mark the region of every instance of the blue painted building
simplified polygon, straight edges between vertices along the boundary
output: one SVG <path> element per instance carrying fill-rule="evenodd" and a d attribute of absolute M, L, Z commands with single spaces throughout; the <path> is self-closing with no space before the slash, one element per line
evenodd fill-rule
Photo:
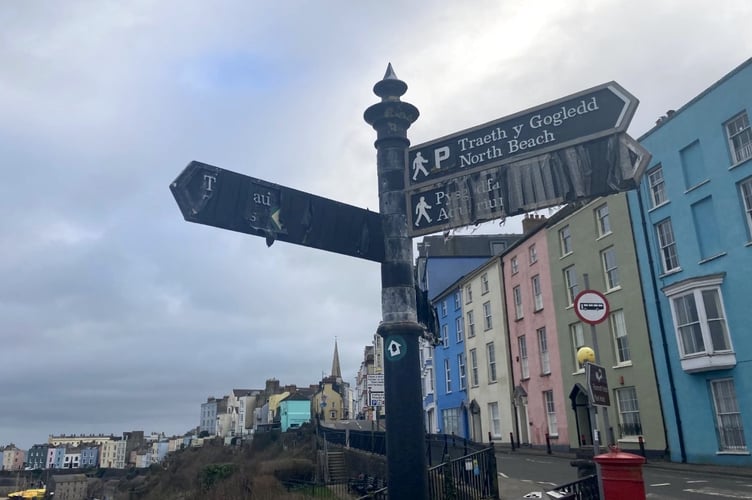
<path fill-rule="evenodd" d="M 455 284 L 436 297 L 433 304 L 437 311 L 438 315 L 441 339 L 439 344 L 435 346 L 433 356 L 435 371 L 435 403 L 438 420 L 438 433 L 453 434 L 460 437 L 470 437 L 469 430 L 469 420 L 467 398 L 467 366 L 465 355 L 461 288 Z"/>
<path fill-rule="evenodd" d="M 97 467 L 99 464 L 99 445 L 91 444 L 82 444 L 81 448 L 81 452 L 80 467 L 83 468 Z"/>
<path fill-rule="evenodd" d="M 279 403 L 280 415 L 280 424 L 282 432 L 286 432 L 291 429 L 296 429 L 305 424 L 310 422 L 312 417 L 311 412 L 311 402 L 310 398 L 299 392 L 295 392 L 284 399 Z"/>
<path fill-rule="evenodd" d="M 752 293 L 752 132 L 750 128 L 752 109 L 752 62 L 751 58 L 678 110 L 669 112 L 639 140 L 653 155 L 652 161 L 641 180 L 639 188 L 628 195 L 644 293 L 654 359 L 663 409 L 671 461 L 752 466 L 749 443 L 752 432 L 752 347 L 749 312 Z"/>

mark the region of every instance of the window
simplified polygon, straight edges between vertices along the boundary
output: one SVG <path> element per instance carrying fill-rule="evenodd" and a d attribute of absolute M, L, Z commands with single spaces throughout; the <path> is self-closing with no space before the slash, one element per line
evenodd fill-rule
<path fill-rule="evenodd" d="M 568 225 L 562 228 L 559 232 L 560 246 L 561 255 L 563 256 L 568 254 L 572 252 L 572 245 L 570 229 Z"/>
<path fill-rule="evenodd" d="M 675 241 L 671 221 L 669 218 L 655 225 L 657 234 L 663 268 L 664 273 L 679 269 L 679 264 Z"/>
<path fill-rule="evenodd" d="M 523 312 L 522 303 L 521 290 L 520 286 L 513 287 L 513 297 L 515 309 L 515 319 L 519 319 L 523 317 Z"/>
<path fill-rule="evenodd" d="M 466 375 L 465 354 L 460 352 L 457 356 L 458 367 L 459 379 L 459 384 L 460 390 L 466 390 Z"/>
<path fill-rule="evenodd" d="M 469 351 L 470 356 L 471 370 L 471 382 L 472 386 L 478 386 L 478 367 L 477 352 L 475 348 L 474 348 Z"/>
<path fill-rule="evenodd" d="M 461 308 L 462 296 L 462 289 L 457 289 L 459 290 L 455 291 L 454 298 L 455 310 L 457 310 Z"/>
<path fill-rule="evenodd" d="M 579 289 L 577 281 L 577 276 L 575 266 L 571 266 L 563 270 L 564 278 L 567 294 L 568 305 L 570 306 L 574 304 L 574 300 L 579 292 Z"/>
<path fill-rule="evenodd" d="M 497 438 L 501 438 L 501 428 L 499 410 L 498 402 L 488 403 L 489 420 L 491 424 L 491 431 L 492 437 Z"/>
<path fill-rule="evenodd" d="M 511 258 L 511 272 L 513 275 L 518 273 L 519 269 L 518 266 L 518 260 L 516 256 L 515 256 Z"/>
<path fill-rule="evenodd" d="M 475 336 L 474 313 L 475 312 L 471 310 L 466 313 L 467 321 L 467 325 L 468 333 L 467 331 L 468 338 L 472 338 Z"/>
<path fill-rule="evenodd" d="M 533 295 L 534 303 L 534 310 L 535 312 L 539 311 L 543 309 L 543 300 L 539 275 L 531 277 L 531 286 Z"/>
<path fill-rule="evenodd" d="M 488 365 L 488 377 L 489 383 L 495 382 L 497 379 L 496 367 L 495 350 L 494 343 L 490 341 L 486 346 Z"/>
<path fill-rule="evenodd" d="M 680 350 L 682 368 L 689 373 L 709 370 L 728 369 L 736 365 L 736 358 L 731 344 L 730 335 L 727 326 L 720 287 L 723 280 L 723 273 L 683 281 L 663 289 L 670 302 L 674 325 Z"/>
<path fill-rule="evenodd" d="M 446 317 L 447 315 L 447 302 L 446 300 L 442 300 L 440 308 L 441 308 L 441 315 L 442 317 Z"/>
<path fill-rule="evenodd" d="M 442 410 L 442 429 L 444 433 L 449 434 L 459 434 L 460 429 L 459 426 L 459 408 L 450 408 Z"/>
<path fill-rule="evenodd" d="M 488 277 L 487 273 L 483 273 L 480 278 L 481 280 L 481 290 L 482 294 L 488 293 L 489 289 Z"/>
<path fill-rule="evenodd" d="M 489 300 L 483 304 L 484 318 L 484 329 L 489 331 L 492 327 L 492 318 L 491 305 Z"/>
<path fill-rule="evenodd" d="M 577 358 L 577 353 L 580 348 L 586 345 L 585 343 L 584 334 L 583 324 L 579 322 L 570 325 L 569 329 L 572 342 L 574 357 L 574 365 L 577 371 L 581 372 L 585 370 L 580 364 Z"/>
<path fill-rule="evenodd" d="M 745 219 L 747 224 L 748 230 L 748 239 L 752 242 L 752 179 L 748 179 L 740 183 L 740 189 L 744 208 L 745 212 Z"/>
<path fill-rule="evenodd" d="M 445 381 L 445 391 L 447 394 L 452 392 L 451 375 L 451 370 L 450 363 L 449 359 L 444 359 Z"/>
<path fill-rule="evenodd" d="M 661 166 L 659 165 L 647 173 L 649 195 L 650 193 L 651 208 L 654 208 L 667 202 L 667 199 L 665 191 L 665 184 Z"/>
<path fill-rule="evenodd" d="M 433 394 L 434 390 L 434 385 L 433 372 L 432 368 L 427 368 L 426 371 L 426 375 L 425 377 L 427 385 L 426 394 Z"/>
<path fill-rule="evenodd" d="M 612 334 L 614 339 L 614 343 L 616 358 L 618 364 L 625 364 L 630 363 L 631 357 L 628 339 L 626 324 L 623 310 L 613 312 L 610 316 L 610 325 Z"/>
<path fill-rule="evenodd" d="M 463 333 L 463 327 L 464 321 L 462 317 L 461 316 L 456 318 L 456 340 L 458 343 L 463 341 L 464 338 Z"/>
<path fill-rule="evenodd" d="M 752 157 L 752 132 L 750 128 L 749 120 L 745 111 L 724 125 L 725 126 L 728 140 L 732 155 L 733 162 L 738 163 L 743 161 Z"/>
<path fill-rule="evenodd" d="M 537 330 L 538 346 L 540 358 L 541 368 L 541 373 L 546 375 L 551 373 L 549 352 L 547 344 L 547 337 L 546 328 L 542 327 Z"/>
<path fill-rule="evenodd" d="M 529 262 L 531 265 L 537 262 L 537 252 L 536 247 L 534 244 L 529 247 Z"/>
<path fill-rule="evenodd" d="M 601 259 L 603 267 L 607 290 L 612 290 L 620 286 L 620 276 L 616 260 L 616 253 L 614 247 L 610 247 L 601 252 Z"/>
<path fill-rule="evenodd" d="M 529 363 L 528 356 L 527 352 L 526 339 L 525 335 L 521 335 L 523 336 L 518 337 L 518 343 L 519 359 L 521 371 L 521 379 L 529 379 Z"/>
<path fill-rule="evenodd" d="M 732 452 L 747 451 L 744 433 L 743 424 L 737 401 L 733 379 L 711 380 L 710 385 L 713 399 L 719 445 L 719 451 Z"/>
<path fill-rule="evenodd" d="M 441 326 L 442 336 L 442 344 L 444 348 L 448 347 L 448 325 L 445 324 Z"/>
<path fill-rule="evenodd" d="M 466 303 L 468 304 L 472 302 L 472 289 L 471 284 L 468 284 L 465 288 L 465 295 Z"/>
<path fill-rule="evenodd" d="M 558 429 L 557 418 L 555 410 L 553 390 L 543 391 L 543 396 L 544 404 L 546 412 L 548 429 L 548 435 L 554 437 L 558 436 Z"/>
<path fill-rule="evenodd" d="M 611 229 L 609 217 L 609 212 L 608 205 L 604 204 L 597 208 L 595 211 L 597 223 L 597 227 L 599 236 L 603 236 L 611 233 Z"/>
<path fill-rule="evenodd" d="M 620 437 L 633 437 L 642 435 L 642 429 L 637 395 L 635 387 L 623 387 L 615 390 L 619 423 L 619 429 Z"/>
<path fill-rule="evenodd" d="M 710 289 L 708 290 L 697 290 L 685 295 L 674 298 L 672 302 L 675 315 L 676 326 L 680 336 L 682 350 L 684 355 L 689 355 L 706 351 L 706 343 L 709 347 L 710 352 L 717 351 L 730 351 L 730 346 L 718 290 Z"/>

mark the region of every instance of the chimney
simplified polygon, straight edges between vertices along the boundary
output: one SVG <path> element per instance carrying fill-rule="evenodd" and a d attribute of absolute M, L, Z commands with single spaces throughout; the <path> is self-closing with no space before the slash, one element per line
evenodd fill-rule
<path fill-rule="evenodd" d="M 530 214 L 525 216 L 525 217 L 522 221 L 523 230 L 523 234 L 527 234 L 533 231 L 545 223 L 548 219 L 543 215 Z"/>

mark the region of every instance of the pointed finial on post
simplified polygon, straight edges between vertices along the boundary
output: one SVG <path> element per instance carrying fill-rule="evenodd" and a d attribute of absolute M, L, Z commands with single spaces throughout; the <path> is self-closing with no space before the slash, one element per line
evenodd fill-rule
<path fill-rule="evenodd" d="M 406 83 L 398 79 L 391 64 L 389 62 L 383 79 L 375 84 L 373 90 L 376 95 L 382 98 L 382 102 L 393 101 L 400 101 L 399 97 L 405 93 L 408 87 Z"/>

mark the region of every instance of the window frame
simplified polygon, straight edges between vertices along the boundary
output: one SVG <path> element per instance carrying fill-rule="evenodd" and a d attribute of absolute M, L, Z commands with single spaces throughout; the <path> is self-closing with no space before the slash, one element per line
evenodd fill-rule
<path fill-rule="evenodd" d="M 650 209 L 656 208 L 665 204 L 669 201 L 666 194 L 665 185 L 665 179 L 663 175 L 663 169 L 660 163 L 646 173 L 648 194 L 650 199 L 651 205 Z"/>
<path fill-rule="evenodd" d="M 719 453 L 741 453 L 748 452 L 744 431 L 744 427 L 736 392 L 734 379 L 730 377 L 708 380 L 718 442 Z M 729 444 L 728 434 L 724 430 L 724 425 L 721 417 L 725 415 L 735 415 L 736 417 L 738 430 L 741 434 L 741 444 Z M 732 411 L 720 409 L 719 400 L 719 392 L 715 389 L 722 384 L 729 384 L 728 386 L 731 390 L 726 392 L 732 393 L 734 409 Z"/>
<path fill-rule="evenodd" d="M 460 315 L 455 318 L 456 334 L 456 342 L 459 343 L 464 341 L 464 317 Z"/>
<path fill-rule="evenodd" d="M 442 300 L 440 304 L 441 316 L 442 318 L 447 316 L 448 312 L 447 301 L 445 298 L 444 300 Z"/>
<path fill-rule="evenodd" d="M 501 438 L 501 422 L 498 402 L 489 402 L 487 405 L 489 413 L 490 432 L 493 438 Z"/>
<path fill-rule="evenodd" d="M 472 387 L 478 387 L 479 383 L 479 371 L 477 355 L 477 349 L 473 348 L 469 350 L 470 358 L 470 374 L 471 378 L 470 381 Z"/>
<path fill-rule="evenodd" d="M 449 394 L 452 393 L 451 367 L 450 359 L 446 358 L 444 360 L 445 384 L 445 394 Z"/>
<path fill-rule="evenodd" d="M 596 218 L 596 222 L 598 234 L 599 237 L 603 237 L 608 235 L 612 233 L 611 225 L 610 220 L 609 208 L 607 203 L 604 203 L 596 208 L 595 207 L 594 213 Z M 605 209 L 605 213 L 603 212 Z"/>
<path fill-rule="evenodd" d="M 547 431 L 549 437 L 558 437 L 558 421 L 556 413 L 554 395 L 553 390 L 548 390 L 542 392 L 543 398 L 543 405 L 546 413 Z"/>
<path fill-rule="evenodd" d="M 752 158 L 752 130 L 746 110 L 743 110 L 727 121 L 723 124 L 728 146 L 731 154 L 732 165 L 736 165 L 746 161 Z M 742 141 L 738 148 L 734 143 L 734 140 L 742 136 Z M 730 128 L 731 125 L 735 125 L 741 121 L 738 128 L 733 132 Z"/>
<path fill-rule="evenodd" d="M 575 373 L 584 373 L 584 366 L 582 366 L 577 358 L 578 349 L 587 345 L 587 341 L 585 338 L 585 330 L 582 322 L 576 322 L 569 325 L 571 344 L 573 348 L 574 359 Z M 582 344 L 578 346 L 576 335 L 581 335 L 582 339 Z"/>
<path fill-rule="evenodd" d="M 460 288 L 456 290 L 454 294 L 455 310 L 459 310 L 461 308 L 462 304 L 462 288 Z"/>
<path fill-rule="evenodd" d="M 538 260 L 536 245 L 532 244 L 533 245 L 530 245 L 528 249 L 529 259 L 529 264 L 531 265 L 535 264 Z"/>
<path fill-rule="evenodd" d="M 626 316 L 623 309 L 610 312 L 609 319 L 609 326 L 614 348 L 615 359 L 618 366 L 627 366 L 632 364 L 631 351 L 629 340 L 628 329 L 626 323 Z M 616 320 L 621 316 L 621 322 Z M 624 335 L 617 335 L 622 332 Z M 623 332 L 620 326 L 623 326 Z"/>
<path fill-rule="evenodd" d="M 488 273 L 482 273 L 480 277 L 481 289 L 481 291 L 482 295 L 487 294 L 489 291 Z"/>
<path fill-rule="evenodd" d="M 493 326 L 491 305 L 490 301 L 483 302 L 484 322 L 484 331 L 491 330 Z"/>
<path fill-rule="evenodd" d="M 534 312 L 539 312 L 544 308 L 543 301 L 543 297 L 541 284 L 540 275 L 537 274 L 531 278 L 531 287 L 533 296 Z"/>
<path fill-rule="evenodd" d="M 518 351 L 520 366 L 520 376 L 521 380 L 526 380 L 530 378 L 529 361 L 525 334 L 518 336 Z"/>
<path fill-rule="evenodd" d="M 739 191 L 741 198 L 742 206 L 744 210 L 744 218 L 747 226 L 748 234 L 748 241 L 752 241 L 752 177 L 743 180 L 738 183 L 739 187 Z"/>
<path fill-rule="evenodd" d="M 474 310 L 470 310 L 466 312 L 467 326 L 467 338 L 474 338 L 475 336 Z"/>
<path fill-rule="evenodd" d="M 442 341 L 442 345 L 445 349 L 449 347 L 448 334 L 448 326 L 445 322 L 445 324 L 441 325 L 441 330 L 442 334 L 441 337 Z"/>
<path fill-rule="evenodd" d="M 521 286 L 517 284 L 512 290 L 514 307 L 515 307 L 515 319 L 518 320 L 523 318 L 524 314 L 522 301 L 522 297 Z"/>
<path fill-rule="evenodd" d="M 466 372 L 465 353 L 461 352 L 457 354 L 458 369 L 459 381 L 459 390 L 466 390 Z"/>
<path fill-rule="evenodd" d="M 656 223 L 654 227 L 655 231 L 663 274 L 672 273 L 681 270 L 679 261 L 677 245 L 672 223 L 671 218 L 666 218 Z M 670 236 L 670 241 L 664 240 L 664 236 Z M 661 231 L 665 227 L 670 231 Z M 668 267 L 673 263 L 675 264 L 671 267 Z"/>
<path fill-rule="evenodd" d="M 472 288 L 471 284 L 467 284 L 465 287 L 465 303 L 468 304 L 472 303 L 473 298 L 472 297 Z"/>
<path fill-rule="evenodd" d="M 680 282 L 664 288 L 663 291 L 669 302 L 673 326 L 682 369 L 687 373 L 733 368 L 736 364 L 736 355 L 733 343 L 733 336 L 730 330 L 721 287 L 725 274 L 717 274 Z M 688 349 L 685 340 L 692 340 L 694 344 L 698 344 L 698 339 L 703 344 L 701 349 Z M 710 299 L 708 303 L 718 316 L 708 318 L 708 310 L 705 299 Z M 724 345 L 716 347 L 715 341 L 722 340 Z M 682 300 L 691 297 L 691 302 Z M 717 330 L 719 324 L 721 331 Z M 718 338 L 719 333 L 723 336 Z"/>
<path fill-rule="evenodd" d="M 551 367 L 550 352 L 548 348 L 548 344 L 547 331 L 545 326 L 536 329 L 536 332 L 540 362 L 541 375 L 551 375 Z"/>
<path fill-rule="evenodd" d="M 619 434 L 621 438 L 634 438 L 643 434 L 643 430 L 639 405 L 639 400 L 635 386 L 628 386 L 624 387 L 619 387 L 614 389 L 615 395 Z M 629 407 L 628 403 L 633 404 L 634 408 Z"/>
<path fill-rule="evenodd" d="M 559 230 L 560 257 L 563 257 L 572 253 L 572 239 L 570 225 L 566 225 Z"/>
<path fill-rule="evenodd" d="M 495 346 L 493 341 L 486 343 L 486 350 L 488 378 L 489 384 L 496 382 L 498 378 L 498 374 L 496 369 L 496 365 Z"/>
<path fill-rule="evenodd" d="M 615 246 L 611 246 L 604 249 L 600 253 L 601 257 L 601 261 L 604 277 L 607 292 L 609 291 L 621 288 L 621 281 L 617 259 Z M 612 260 L 611 267 L 609 267 L 608 256 L 612 255 Z"/>
<path fill-rule="evenodd" d="M 519 271 L 519 267 L 518 260 L 517 256 L 513 256 L 510 260 L 511 274 L 514 275 L 518 273 Z"/>
<path fill-rule="evenodd" d="M 564 281 L 568 303 L 567 306 L 573 306 L 575 298 L 579 292 L 579 284 L 577 280 L 577 273 L 575 265 L 571 265 L 563 269 Z"/>

